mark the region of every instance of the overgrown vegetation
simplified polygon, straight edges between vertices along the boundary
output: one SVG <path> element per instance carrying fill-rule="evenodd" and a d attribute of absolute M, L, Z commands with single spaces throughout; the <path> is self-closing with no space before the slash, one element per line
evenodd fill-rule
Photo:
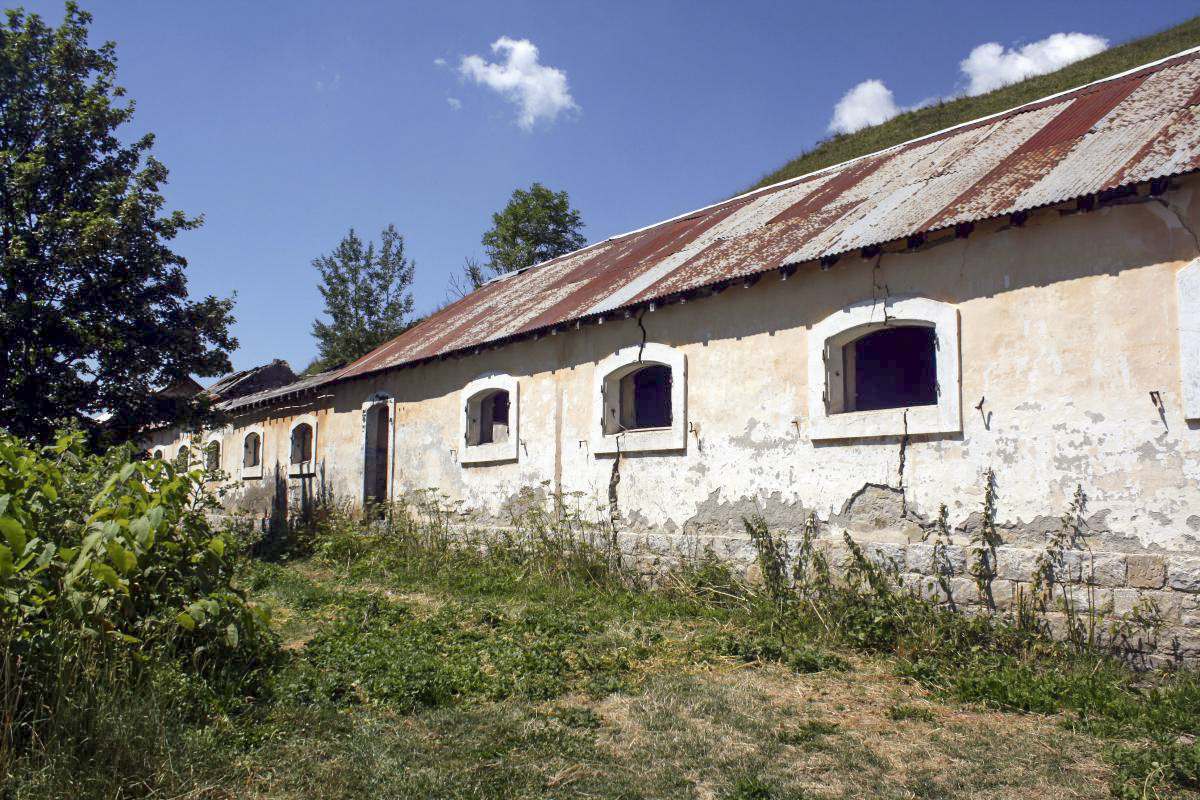
<path fill-rule="evenodd" d="M 31 793 L 49 789 L 78 796 L 105 794 L 118 785 L 127 793 L 159 784 L 166 754 L 163 740 L 187 722 L 203 721 L 257 694 L 276 648 L 266 613 L 233 587 L 233 537 L 211 530 L 204 513 L 212 506 L 200 472 L 181 472 L 161 460 L 135 461 L 133 447 L 117 448 L 102 457 L 83 454 L 81 433 L 62 434 L 54 444 L 36 452 L 0 430 L 0 684 L 0 771 Z"/>
<path fill-rule="evenodd" d="M 1190 670 L 1139 675 L 1092 639 L 1049 640 L 1034 614 L 964 616 L 901 589 L 895 569 L 870 559 L 851 538 L 832 551 L 814 516 L 794 542 L 749 519 L 746 526 L 760 553 L 758 580 L 746 581 L 708 550 L 685 557 L 651 589 L 616 559 L 609 533 L 563 497 L 548 505 L 532 493 L 504 530 L 462 534 L 442 498 L 432 491 L 366 519 L 336 508 L 317 508 L 311 527 L 265 535 L 244 524 L 225 534 L 205 530 L 195 476 L 119 454 L 85 459 L 67 441 L 41 455 L 7 444 L 3 489 L 24 531 L 45 530 L 24 552 L 106 531 L 137 560 L 121 567 L 122 552 L 93 544 L 95 563 L 109 566 L 126 595 L 101 567 L 80 570 L 93 597 L 115 598 L 98 619 L 93 604 L 53 600 L 34 620 L 53 619 L 58 633 L 37 657 L 50 668 L 31 669 L 19 634 L 43 624 L 6 614 L 5 772 L 12 797 L 201 795 L 279 797 L 950 797 L 1095 796 L 1106 788 L 1117 797 L 1200 797 L 1196 732 L 1200 719 L 1200 682 Z M 62 598 L 81 546 L 65 566 L 37 573 L 46 597 Z M 252 622 L 254 603 L 270 605 L 279 647 Z M 136 542 L 152 509 L 165 506 L 152 548 Z M 7 574 L 5 588 L 23 587 L 35 559 Z M 215 593 L 228 603 L 213 616 L 198 601 Z M 1082 515 L 1082 489 L 1063 521 L 1068 526 Z M 60 488 L 56 502 L 47 500 L 46 483 Z M 239 577 L 227 583 L 235 552 Z"/>
<path fill-rule="evenodd" d="M 903 113 L 881 124 L 862 129 L 854 133 L 833 136 L 779 168 L 766 175 L 749 189 L 766 186 L 890 147 L 949 127 L 1003 111 L 1059 92 L 1063 92 L 1173 54 L 1200 44 L 1200 16 L 1160 32 L 1127 42 L 1048 74 L 1029 78 L 1009 86 L 976 96 L 964 96 Z"/>

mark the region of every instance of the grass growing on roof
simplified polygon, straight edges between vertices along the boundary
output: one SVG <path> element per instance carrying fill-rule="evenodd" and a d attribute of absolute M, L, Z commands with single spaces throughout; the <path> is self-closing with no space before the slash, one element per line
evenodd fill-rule
<path fill-rule="evenodd" d="M 745 191 L 763 187 L 888 148 L 925 135 L 1081 86 L 1200 45 L 1200 16 L 1163 31 L 1127 42 L 1048 74 L 1032 77 L 1011 85 L 977 96 L 963 96 L 902 113 L 883 123 L 851 133 L 832 136 L 779 168 L 765 175 Z"/>

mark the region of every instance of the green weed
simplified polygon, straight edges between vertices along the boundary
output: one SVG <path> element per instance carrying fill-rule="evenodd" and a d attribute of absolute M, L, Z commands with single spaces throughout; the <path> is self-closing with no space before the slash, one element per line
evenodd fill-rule
<path fill-rule="evenodd" d="M 888 713 L 889 718 L 895 721 L 906 721 L 910 720 L 914 721 L 931 722 L 935 720 L 934 714 L 927 708 L 916 706 L 903 704 L 899 704 L 889 708 Z"/>

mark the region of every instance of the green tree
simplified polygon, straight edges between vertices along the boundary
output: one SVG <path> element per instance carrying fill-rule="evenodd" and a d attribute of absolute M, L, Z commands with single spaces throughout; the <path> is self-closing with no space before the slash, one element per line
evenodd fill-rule
<path fill-rule="evenodd" d="M 476 289 L 490 277 L 534 265 L 578 249 L 587 241 L 580 231 L 584 226 L 578 210 L 571 208 L 567 192 L 555 192 L 536 182 L 527 190 L 515 189 L 505 209 L 493 215 L 493 227 L 483 234 L 482 240 L 489 262 L 481 265 L 469 260 L 464 268 L 465 279 Z"/>
<path fill-rule="evenodd" d="M 92 418 L 107 410 L 112 416 L 104 431 L 122 437 L 150 425 L 178 421 L 204 412 L 201 400 L 155 393 L 191 374 L 212 377 L 230 369 L 228 352 L 238 345 L 230 334 L 232 299 L 188 300 L 184 259 L 167 246 L 179 232 L 197 227 L 201 222 L 178 211 L 165 213 L 159 187 L 167 178 L 167 169 L 149 154 L 154 140 L 150 133 L 124 145 L 115 131 L 133 118 L 134 105 L 115 84 L 115 46 L 111 41 L 94 50 L 87 44 L 90 15 L 68 2 L 62 25 L 54 30 L 35 14 L 9 10 L 0 26 L 0 421 L 22 436 L 46 439 L 58 420 L 73 418 L 98 431 Z"/>
<path fill-rule="evenodd" d="M 321 275 L 322 282 L 319 288 L 325 302 L 325 310 L 331 321 L 327 323 L 319 319 L 314 321 L 312 331 L 318 341 L 319 355 L 317 363 L 308 368 L 320 371 L 353 361 L 404 331 L 408 327 L 407 318 L 414 306 L 409 288 L 412 282 L 415 264 L 404 257 L 404 239 L 391 224 L 382 233 L 378 252 L 373 241 L 365 246 L 352 228 L 332 254 L 314 259 L 312 263 Z"/>

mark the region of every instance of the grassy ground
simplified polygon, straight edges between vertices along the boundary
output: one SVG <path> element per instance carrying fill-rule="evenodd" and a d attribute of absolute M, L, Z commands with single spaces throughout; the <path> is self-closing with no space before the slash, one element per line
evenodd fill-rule
<path fill-rule="evenodd" d="M 769 173 L 748 189 L 759 188 L 886 148 L 948 127 L 1012 108 L 1043 97 L 1074 88 L 1196 46 L 1200 44 L 1200 16 L 1158 33 L 1127 42 L 1049 74 L 1031 78 L 979 96 L 958 98 L 901 114 L 881 124 L 850 134 L 833 136 L 779 168 Z"/>
<path fill-rule="evenodd" d="M 0 797 L 385 798 L 708 798 L 747 800 L 795 798 L 1200 798 L 1200 680 L 1194 672 L 1140 675 L 1091 646 L 1054 644 L 1031 627 L 950 614 L 890 588 L 885 574 L 859 559 L 835 582 L 815 550 L 799 550 L 781 559 L 780 543 L 760 524 L 747 525 L 759 548 L 764 582 L 752 588 L 710 557 L 688 562 L 653 591 L 633 584 L 586 529 L 535 518 L 522 537 L 459 547 L 442 522 L 410 516 L 366 534 L 362 524 L 334 514 L 314 531 L 272 543 L 247 541 L 237 582 L 255 601 L 269 604 L 279 647 L 261 665 L 252 693 L 222 690 L 166 664 L 146 670 L 136 686 L 110 682 L 101 727 L 72 726 L 1 768 Z M 777 564 L 801 564 L 793 588 Z"/>
<path fill-rule="evenodd" d="M 939 701 L 913 682 L 900 678 L 885 659 L 811 648 L 793 666 L 737 652 L 749 636 L 738 627 L 738 609 L 699 609 L 689 600 L 503 580 L 463 591 L 454 579 L 381 578 L 374 570 L 334 568 L 312 559 L 281 566 L 258 565 L 250 578 L 260 597 L 273 603 L 284 646 L 295 658 L 280 683 L 293 700 L 279 703 L 250 730 L 237 781 L 223 790 L 250 797 L 393 797 L 816 798 L 1013 797 L 1105 797 L 1110 776 L 1098 740 L 1066 730 L 1057 717 L 1008 714 Z"/>

